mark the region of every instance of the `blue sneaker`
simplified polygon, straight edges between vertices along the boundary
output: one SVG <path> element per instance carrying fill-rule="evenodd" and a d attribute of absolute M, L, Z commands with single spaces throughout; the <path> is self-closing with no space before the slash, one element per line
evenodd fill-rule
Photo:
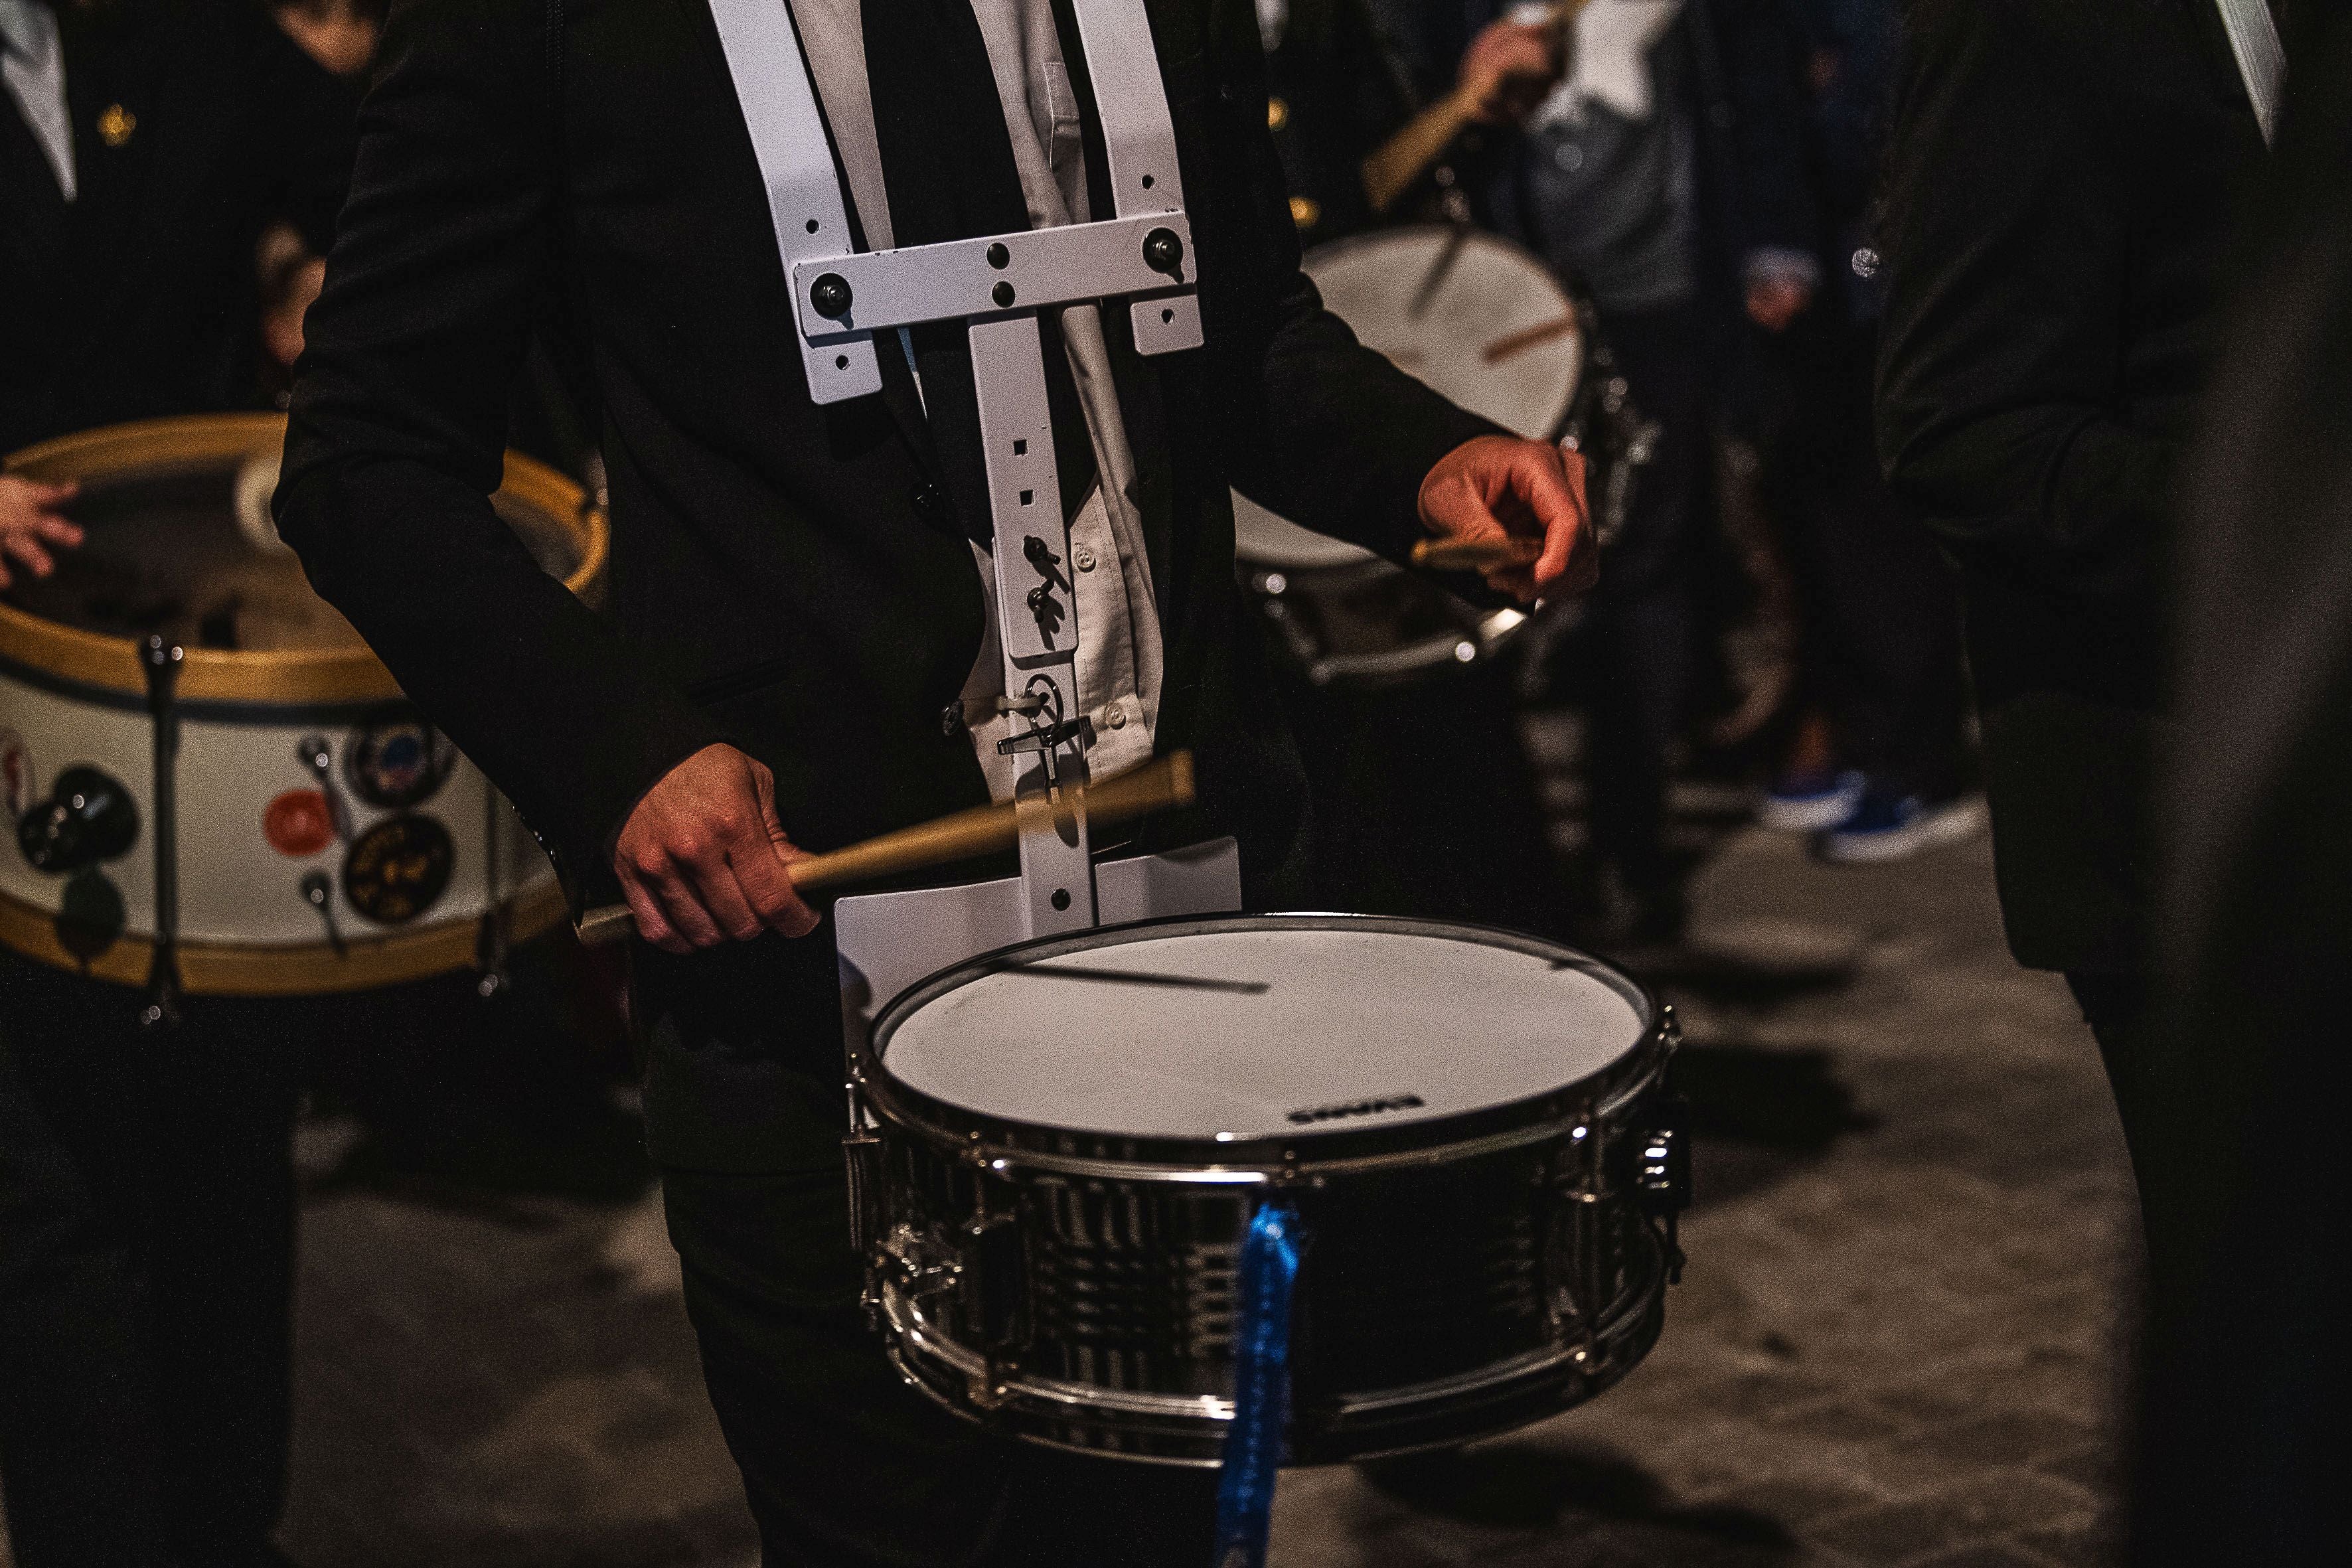
<path fill-rule="evenodd" d="M 1927 803 L 1916 795 L 1898 795 L 1874 789 L 1865 791 L 1847 819 L 1817 834 L 1811 846 L 1816 858 L 1833 863 L 1886 862 L 1904 858 L 1931 847 L 1965 838 L 1976 832 L 1982 819 L 1982 803 L 1971 795 Z"/>
<path fill-rule="evenodd" d="M 1768 788 L 1756 808 L 1756 822 L 1769 829 L 1788 832 L 1813 832 L 1836 826 L 1853 816 L 1865 794 L 1865 778 L 1860 772 L 1812 771 L 1783 774 Z"/>

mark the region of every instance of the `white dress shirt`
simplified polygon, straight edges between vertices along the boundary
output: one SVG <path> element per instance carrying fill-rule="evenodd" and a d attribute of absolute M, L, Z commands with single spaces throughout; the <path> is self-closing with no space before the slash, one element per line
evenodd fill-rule
<path fill-rule="evenodd" d="M 1151 754 L 1163 674 L 1161 635 L 1136 489 L 1136 470 L 1113 381 L 1098 307 L 1086 303 L 1059 312 L 1067 358 L 1092 441 L 1099 478 L 1071 521 L 1070 570 L 1078 634 L 1076 676 L 1079 701 L 1097 731 L 1087 764 L 1095 776 L 1108 776 L 1147 761 Z M 1061 53 L 1049 0 L 971 0 L 992 67 L 1033 228 L 1089 221 L 1078 106 Z M 793 0 L 793 10 L 866 242 L 877 251 L 891 247 L 891 228 L 865 64 L 859 0 Z M 1004 690 L 992 566 L 975 545 L 975 563 L 987 600 L 983 643 L 961 697 L 976 755 L 996 799 L 1011 798 L 1016 760 L 998 755 L 995 743 L 1014 731 L 994 703 Z"/>
<path fill-rule="evenodd" d="M 78 195 L 72 132 L 68 105 L 66 72 L 57 19 L 47 0 L 0 0 L 0 79 L 49 163 L 65 200 L 71 203 Z"/>

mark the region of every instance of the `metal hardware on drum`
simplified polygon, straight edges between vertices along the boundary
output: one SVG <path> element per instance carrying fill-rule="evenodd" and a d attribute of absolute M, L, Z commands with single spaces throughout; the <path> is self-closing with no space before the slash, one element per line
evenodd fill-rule
<path fill-rule="evenodd" d="M 171 1027 L 180 1023 L 182 983 L 177 949 L 179 930 L 177 765 L 182 741 L 175 696 L 185 652 L 179 645 L 158 634 L 148 637 L 141 656 L 146 674 L 146 704 L 152 725 L 152 773 L 150 839 L 153 854 L 154 940 L 140 1021 L 148 1027 Z"/>
<path fill-rule="evenodd" d="M 1630 384 L 1615 369 L 1613 355 L 1598 333 L 1598 317 L 1589 301 L 1579 300 L 1575 310 L 1592 344 L 1591 369 L 1563 423 L 1559 445 L 1585 458 L 1590 474 L 1600 479 L 1601 494 L 1592 511 L 1595 544 L 1605 550 L 1623 530 L 1640 471 L 1653 459 L 1662 426 L 1641 415 L 1630 399 Z"/>
<path fill-rule="evenodd" d="M 324 925 L 327 940 L 331 948 L 340 956 L 348 951 L 334 915 L 331 880 L 324 871 L 314 869 L 303 874 L 297 887 L 304 900 L 318 911 Z"/>
<path fill-rule="evenodd" d="M 1215 1464 L 1233 1418 L 1236 1275 L 1243 1237 L 1265 1194 L 1282 1193 L 1312 1238 L 1301 1266 L 1295 1314 L 1291 1463 L 1328 1463 L 1487 1436 L 1591 1397 L 1631 1369 L 1658 1334 L 1687 1175 L 1664 1086 L 1676 1029 L 1636 984 L 1594 961 L 1536 939 L 1440 922 L 1336 915 L 1171 920 L 1037 940 L 944 972 L 899 996 L 851 1056 L 852 1184 L 869 1269 L 867 1298 L 902 1373 L 946 1406 L 1034 1441 L 1168 1464 Z M 1059 993 L 1105 970 L 1134 977 L 1139 989 L 1118 1030 L 1096 1039 L 1034 1027 L 1036 1016 L 1082 1016 Z M 1157 976 L 1181 1003 L 1152 1004 Z M 1468 1029 L 1501 1032 L 1465 1051 Z"/>
<path fill-rule="evenodd" d="M 351 812 L 343 798 L 335 776 L 334 759 L 331 742 L 323 735 L 314 733 L 302 738 L 297 744 L 297 758 L 313 773 L 317 787 L 327 802 L 336 839 L 348 844 L 353 837 Z"/>

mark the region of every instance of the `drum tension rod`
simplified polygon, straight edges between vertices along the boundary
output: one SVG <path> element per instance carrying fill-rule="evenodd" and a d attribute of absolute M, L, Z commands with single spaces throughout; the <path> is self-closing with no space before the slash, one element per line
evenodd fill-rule
<path fill-rule="evenodd" d="M 175 697 L 177 680 L 184 665 L 184 649 L 161 634 L 150 635 L 142 650 L 147 706 L 152 723 L 152 815 L 154 939 L 145 1001 L 139 1016 L 142 1026 L 158 1029 L 175 1027 L 181 1020 L 182 984 L 176 952 L 178 927 L 176 832 L 176 763 L 180 736 Z"/>

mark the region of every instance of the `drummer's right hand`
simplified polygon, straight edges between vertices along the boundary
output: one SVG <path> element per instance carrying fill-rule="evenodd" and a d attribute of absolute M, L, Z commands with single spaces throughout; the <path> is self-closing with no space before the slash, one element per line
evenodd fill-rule
<path fill-rule="evenodd" d="M 1504 18 L 1491 23 L 1475 37 L 1459 68 L 1456 93 L 1472 119 L 1486 124 L 1514 123 L 1533 110 L 1559 77 L 1560 62 L 1557 34 L 1553 28 Z"/>
<path fill-rule="evenodd" d="M 0 475 L 0 589 L 13 582 L 7 563 L 12 558 L 37 578 L 47 576 L 55 569 L 49 546 L 70 548 L 82 543 L 83 530 L 56 511 L 78 492 L 75 483 L 45 484 L 11 475 Z"/>
<path fill-rule="evenodd" d="M 791 938 L 807 934 L 819 921 L 791 884 L 788 865 L 806 855 L 790 843 L 776 815 L 772 773 L 766 766 L 731 745 L 713 744 L 697 752 L 665 775 L 635 806 L 617 840 L 613 863 L 641 937 L 665 951 L 679 953 L 754 937 L 771 929 Z"/>

